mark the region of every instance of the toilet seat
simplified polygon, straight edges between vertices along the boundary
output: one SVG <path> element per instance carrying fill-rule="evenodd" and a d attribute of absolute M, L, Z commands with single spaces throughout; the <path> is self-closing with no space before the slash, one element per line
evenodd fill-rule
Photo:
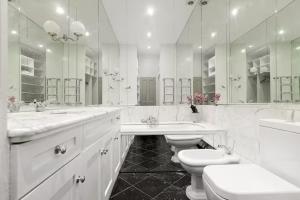
<path fill-rule="evenodd" d="M 204 137 L 201 135 L 165 135 L 165 137 L 169 140 L 177 141 L 188 140 L 201 139 Z"/>
<path fill-rule="evenodd" d="M 208 166 L 204 168 L 203 179 L 204 181 L 215 194 L 224 199 L 229 200 L 300 200 L 300 188 L 297 187 L 274 174 L 257 165 L 251 164 L 242 164 L 240 165 L 228 165 Z"/>

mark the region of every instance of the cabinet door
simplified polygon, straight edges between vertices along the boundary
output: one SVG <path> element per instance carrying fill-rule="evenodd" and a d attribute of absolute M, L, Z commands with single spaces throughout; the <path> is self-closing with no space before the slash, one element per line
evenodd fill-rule
<path fill-rule="evenodd" d="M 80 194 L 79 199 L 82 200 L 97 200 L 101 199 L 101 189 L 100 158 L 100 153 L 102 145 L 101 140 L 100 138 L 100 140 L 90 147 L 85 150 L 82 154 L 81 156 L 82 160 L 82 172 L 84 175 L 85 181 L 81 188 L 80 189 Z"/>
<path fill-rule="evenodd" d="M 82 183 L 77 183 L 76 179 L 80 176 L 80 163 L 78 157 L 77 157 L 58 171 L 44 182 L 40 185 L 38 186 L 32 191 L 23 198 L 20 199 L 25 200 L 77 200 L 78 195 L 79 191 L 78 190 L 78 186 Z"/>
<path fill-rule="evenodd" d="M 121 155 L 120 148 L 121 144 L 120 143 L 120 133 L 118 130 L 115 134 L 115 136 L 113 140 L 113 169 L 114 169 L 113 173 L 113 177 L 115 177 L 119 174 L 118 173 L 120 167 L 121 159 L 120 153 Z"/>
<path fill-rule="evenodd" d="M 109 199 L 109 196 L 111 192 L 113 184 L 112 185 L 113 180 L 113 176 L 112 157 L 113 137 L 110 136 L 105 139 L 103 144 L 103 148 L 101 151 L 101 157 L 100 161 L 101 171 L 101 180 L 102 192 L 101 190 L 102 196 L 102 200 L 106 200 Z"/>

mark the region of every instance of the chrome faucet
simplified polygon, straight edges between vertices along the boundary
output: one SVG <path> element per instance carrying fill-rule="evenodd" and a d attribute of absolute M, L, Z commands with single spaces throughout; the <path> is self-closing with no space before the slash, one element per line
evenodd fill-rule
<path fill-rule="evenodd" d="M 295 122 L 295 110 L 293 110 L 292 109 L 291 114 L 290 122 Z"/>
<path fill-rule="evenodd" d="M 33 105 L 34 107 L 36 112 L 42 112 L 46 110 L 47 104 L 46 102 L 39 102 L 35 99 L 34 98 Z"/>
<path fill-rule="evenodd" d="M 141 119 L 141 122 L 144 123 L 149 124 L 147 125 L 152 125 L 157 124 L 157 120 L 158 122 L 157 118 L 153 117 L 154 116 L 149 116 L 149 117 L 145 119 Z"/>
<path fill-rule="evenodd" d="M 225 145 L 218 145 L 218 148 L 224 149 L 225 153 L 229 155 L 231 155 L 233 152 L 234 148 L 235 147 L 231 148 Z"/>

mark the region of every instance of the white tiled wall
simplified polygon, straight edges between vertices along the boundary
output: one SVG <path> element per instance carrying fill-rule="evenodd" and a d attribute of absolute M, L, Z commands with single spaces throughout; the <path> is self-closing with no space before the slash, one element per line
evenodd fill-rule
<path fill-rule="evenodd" d="M 216 147 L 219 143 L 227 143 L 227 145 L 232 147 L 234 143 L 234 151 L 243 157 L 245 160 L 256 163 L 258 162 L 259 151 L 258 128 L 258 123 L 260 119 L 272 118 L 275 119 L 289 119 L 291 115 L 291 110 L 296 110 L 295 120 L 300 122 L 300 105 L 274 104 L 267 104 L 263 105 L 230 105 L 208 106 L 198 106 L 199 113 L 199 117 L 202 121 L 214 124 L 221 128 L 227 129 L 227 142 L 221 137 L 215 136 L 207 139 Z M 122 114 L 122 123 L 139 122 L 143 119 L 148 117 L 151 115 L 157 118 L 160 122 L 175 121 L 193 121 L 195 117 L 191 113 L 191 111 L 188 105 L 180 105 L 178 106 L 149 106 L 145 107 L 141 106 L 124 107 Z"/>
<path fill-rule="evenodd" d="M 122 110 L 121 117 L 122 123 L 141 122 L 141 120 L 146 118 L 150 116 L 150 115 L 156 118 L 161 122 L 176 121 L 193 121 L 195 117 L 191 114 L 191 110 L 188 105 L 179 105 L 177 106 L 132 106 L 126 107 Z M 198 115 L 200 116 L 200 112 Z"/>
<path fill-rule="evenodd" d="M 296 110 L 295 120 L 300 122 L 300 106 L 296 105 L 287 105 L 280 104 L 276 105 L 230 105 L 208 106 L 202 106 L 201 113 L 201 117 L 203 121 L 215 124 L 222 128 L 227 129 L 228 133 L 228 146 L 233 146 L 233 143 L 235 143 L 235 152 L 237 153 L 247 160 L 257 163 L 259 154 L 258 125 L 259 119 L 264 119 L 268 118 L 277 119 L 290 119 L 291 115 L 291 110 Z"/>

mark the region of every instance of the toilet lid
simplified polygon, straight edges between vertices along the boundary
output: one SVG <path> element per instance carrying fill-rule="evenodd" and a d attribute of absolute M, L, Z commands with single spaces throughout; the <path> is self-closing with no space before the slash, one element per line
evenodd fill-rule
<path fill-rule="evenodd" d="M 229 165 L 209 166 L 204 169 L 203 176 L 204 181 L 209 184 L 211 188 L 216 194 L 225 199 L 232 200 L 300 200 L 300 188 L 297 187 L 286 181 L 274 174 L 257 165 L 251 164 L 243 164 L 239 165 Z"/>
<path fill-rule="evenodd" d="M 165 137 L 170 140 L 190 140 L 197 139 L 201 139 L 204 137 L 201 135 L 166 135 Z"/>

